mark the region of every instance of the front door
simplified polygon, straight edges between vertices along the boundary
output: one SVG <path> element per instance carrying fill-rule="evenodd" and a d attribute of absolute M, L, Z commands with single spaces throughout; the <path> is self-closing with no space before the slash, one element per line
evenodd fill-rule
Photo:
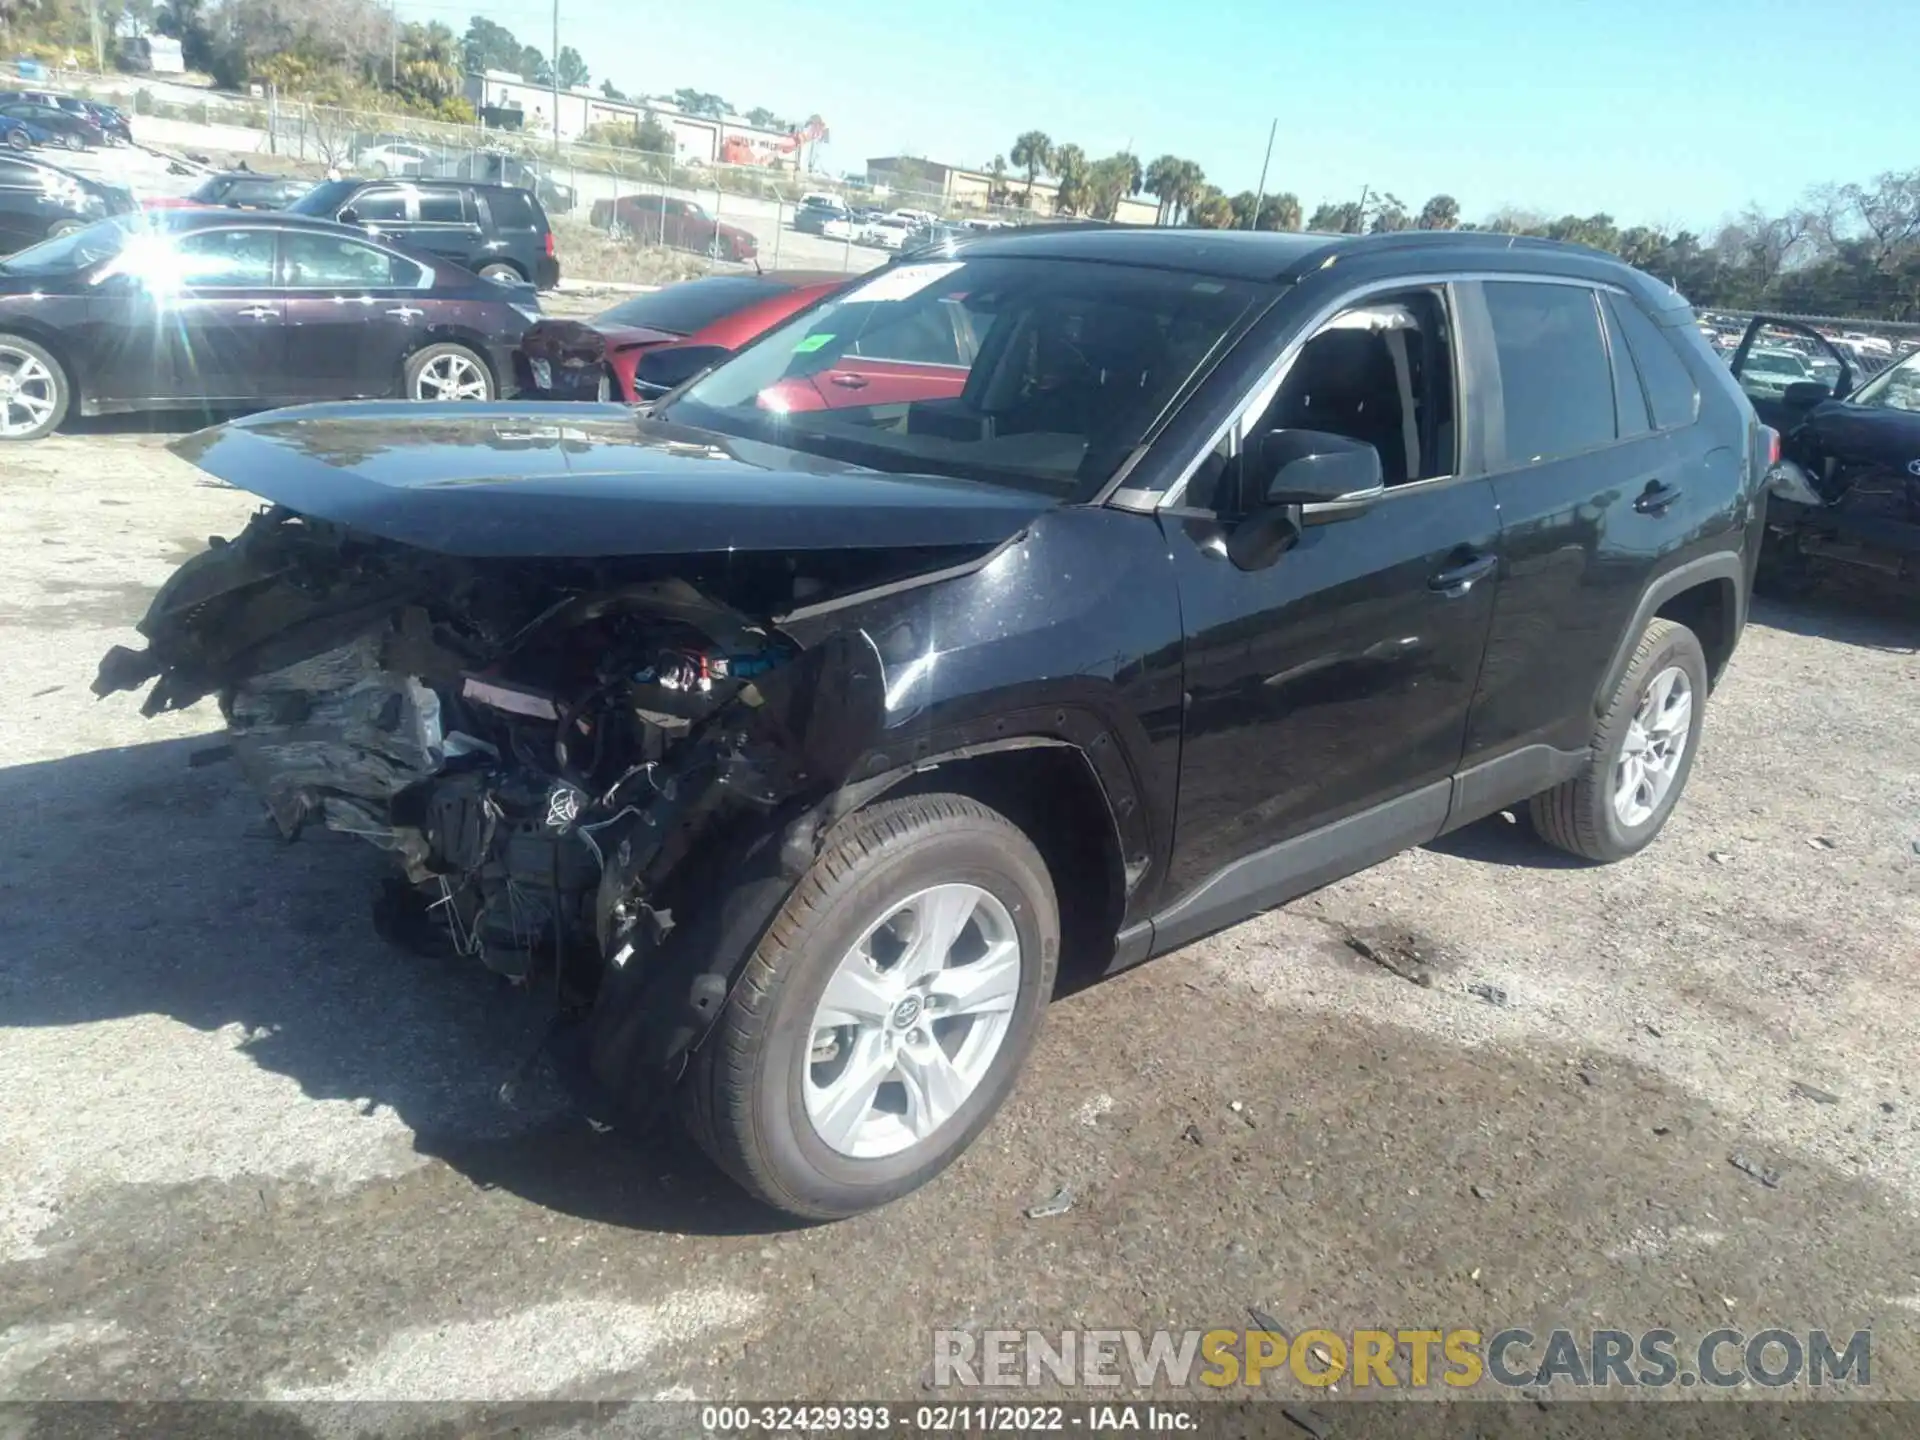
<path fill-rule="evenodd" d="M 1156 944 L 1180 944 L 1355 866 L 1432 837 L 1444 823 L 1491 616 L 1498 566 L 1499 519 L 1490 484 L 1460 474 L 1452 392 L 1454 328 L 1444 294 L 1422 290 L 1356 306 L 1308 341 L 1268 404 L 1255 399 L 1245 424 L 1207 460 L 1177 509 L 1161 509 L 1186 627 L 1186 711 L 1178 820 L 1166 896 L 1180 899 L 1156 921 Z M 1319 523 L 1309 515 L 1296 543 L 1262 568 L 1240 569 L 1227 553 L 1226 537 L 1260 503 L 1266 479 L 1250 468 L 1251 438 L 1276 429 L 1333 432 L 1375 446 L 1388 487 L 1368 510 Z M 1228 909 L 1196 887 L 1242 861 Z"/>
<path fill-rule="evenodd" d="M 280 266 L 285 298 L 287 365 L 286 397 L 312 400 L 381 397 L 399 393 L 405 356 L 420 344 L 427 317 L 427 293 L 418 288 L 425 273 L 419 265 L 379 246 L 342 236 L 290 230 L 280 236 Z"/>
<path fill-rule="evenodd" d="M 1790 434 L 1817 403 L 1849 393 L 1863 377 L 1825 338 L 1803 323 L 1760 315 L 1750 322 L 1730 361 L 1730 369 L 1762 421 L 1784 436 Z"/>
<path fill-rule="evenodd" d="M 285 369 L 284 309 L 274 274 L 274 231 L 237 226 L 172 235 L 156 231 L 130 240 L 111 276 L 102 282 L 93 312 L 101 362 L 98 394 L 139 404 L 220 409 L 248 407 L 271 395 Z"/>

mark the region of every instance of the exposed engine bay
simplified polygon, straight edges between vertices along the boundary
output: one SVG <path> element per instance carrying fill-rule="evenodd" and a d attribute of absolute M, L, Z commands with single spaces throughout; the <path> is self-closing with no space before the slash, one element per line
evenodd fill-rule
<path fill-rule="evenodd" d="M 232 757 L 288 839 L 314 824 L 359 837 L 393 854 L 401 873 L 375 910 L 389 937 L 466 955 L 519 982 L 546 966 L 576 994 L 592 994 L 607 956 L 622 962 L 635 943 L 656 942 L 673 926 L 674 865 L 732 815 L 767 811 L 847 761 L 820 751 L 863 727 L 833 722 L 836 704 L 859 704 L 849 666 L 819 646 L 807 657 L 764 616 L 871 578 L 874 564 L 838 555 L 726 557 L 723 601 L 686 560 L 491 560 L 439 555 L 273 507 L 181 568 L 159 593 L 141 627 L 147 650 L 113 649 L 101 663 L 96 694 L 153 684 L 143 709 L 152 716 L 215 694 L 227 723 Z"/>

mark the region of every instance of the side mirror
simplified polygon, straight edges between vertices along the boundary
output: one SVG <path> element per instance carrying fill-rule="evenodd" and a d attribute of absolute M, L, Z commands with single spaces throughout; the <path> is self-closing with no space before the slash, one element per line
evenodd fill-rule
<path fill-rule="evenodd" d="M 1832 398 L 1834 391 L 1827 385 L 1818 381 L 1801 381 L 1786 385 L 1781 398 L 1784 405 L 1795 408 L 1811 408 Z"/>
<path fill-rule="evenodd" d="M 360 218 L 356 209 L 350 205 L 337 212 L 337 223 L 348 225 L 356 225 L 360 223 Z"/>
<path fill-rule="evenodd" d="M 1303 525 L 1347 519 L 1365 512 L 1385 490 L 1379 454 L 1373 446 L 1337 434 L 1299 429 L 1275 429 L 1258 436 L 1242 459 L 1247 493 L 1258 493 L 1262 500 L 1235 527 L 1227 542 L 1227 555 L 1239 569 L 1252 570 L 1270 565 L 1299 539 Z"/>
<path fill-rule="evenodd" d="M 645 352 L 636 364 L 634 385 L 644 398 L 655 398 L 684 384 L 728 357 L 732 352 L 725 347 L 708 345 L 677 345 L 658 348 Z"/>

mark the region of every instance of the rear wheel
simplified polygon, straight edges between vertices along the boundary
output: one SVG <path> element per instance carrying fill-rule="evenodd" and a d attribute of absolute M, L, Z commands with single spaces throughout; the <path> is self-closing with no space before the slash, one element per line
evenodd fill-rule
<path fill-rule="evenodd" d="M 41 346 L 23 337 L 0 333 L 0 441 L 25 441 L 39 438 L 53 431 L 65 418 L 71 399 L 70 383 L 59 361 Z"/>
<path fill-rule="evenodd" d="M 505 284 L 513 284 L 522 282 L 524 278 L 518 268 L 511 264 L 502 262 L 495 262 L 482 267 L 478 272 L 481 277 Z"/>
<path fill-rule="evenodd" d="M 764 1202 L 799 1217 L 834 1219 L 884 1204 L 925 1184 L 955 1159 L 986 1126 L 1012 1087 L 1042 1023 L 1058 963 L 1059 925 L 1056 897 L 1045 864 L 1027 837 L 1006 818 L 966 797 L 935 793 L 881 803 L 847 821 L 793 892 L 756 950 L 714 1030 L 696 1056 L 681 1096 L 693 1133 L 722 1168 Z"/>
<path fill-rule="evenodd" d="M 490 369 L 477 353 L 465 346 L 451 343 L 429 345 L 408 358 L 404 373 L 406 394 L 409 399 L 427 401 L 488 401 L 495 398 L 496 390 Z"/>
<path fill-rule="evenodd" d="M 81 135 L 71 132 L 65 132 L 61 138 L 61 143 L 67 150 L 77 152 L 86 149 L 85 140 Z"/>
<path fill-rule="evenodd" d="M 1696 754 L 1709 684 L 1705 655 L 1693 631 L 1675 622 L 1657 618 L 1648 625 L 1605 714 L 1596 722 L 1586 769 L 1580 776 L 1531 799 L 1529 815 L 1536 833 L 1556 847 L 1591 860 L 1609 863 L 1632 856 L 1654 840 L 1678 801 Z"/>

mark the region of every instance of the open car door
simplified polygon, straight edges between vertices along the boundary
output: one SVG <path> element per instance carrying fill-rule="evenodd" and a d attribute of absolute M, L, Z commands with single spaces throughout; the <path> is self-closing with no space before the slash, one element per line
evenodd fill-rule
<path fill-rule="evenodd" d="M 1749 323 L 1730 361 L 1731 371 L 1762 421 L 1786 437 L 1816 405 L 1852 392 L 1861 377 L 1852 363 L 1824 337 L 1803 322 L 1760 314 Z"/>

